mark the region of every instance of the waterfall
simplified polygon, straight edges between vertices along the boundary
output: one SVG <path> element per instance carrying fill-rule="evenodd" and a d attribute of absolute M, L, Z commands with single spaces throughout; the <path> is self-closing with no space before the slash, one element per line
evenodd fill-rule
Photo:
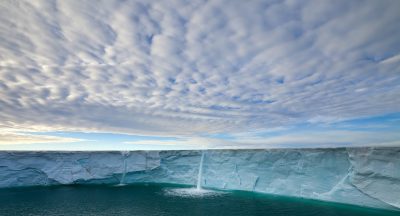
<path fill-rule="evenodd" d="M 255 191 L 255 189 L 259 180 L 260 177 L 258 175 L 253 185 L 253 191 Z"/>
<path fill-rule="evenodd" d="M 124 151 L 126 152 L 121 152 L 121 155 L 122 153 L 124 159 L 123 162 L 123 169 L 124 167 L 123 172 L 122 177 L 121 177 L 119 185 L 124 185 L 124 182 L 127 169 L 127 157 L 128 157 L 130 152 L 128 151 Z"/>
<path fill-rule="evenodd" d="M 127 166 L 126 157 L 124 157 L 124 162 L 123 166 L 124 166 L 123 174 L 120 180 L 120 185 L 123 185 L 124 183 L 125 176 L 126 174 Z"/>
<path fill-rule="evenodd" d="M 203 165 L 204 155 L 204 151 L 202 151 L 201 159 L 199 165 L 198 173 L 197 182 L 197 190 L 201 190 L 202 189 L 201 186 L 202 175 Z"/>

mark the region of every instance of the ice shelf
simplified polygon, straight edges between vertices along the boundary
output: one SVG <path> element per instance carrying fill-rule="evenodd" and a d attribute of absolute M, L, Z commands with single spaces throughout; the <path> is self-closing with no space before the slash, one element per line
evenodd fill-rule
<path fill-rule="evenodd" d="M 400 210 L 400 148 L 349 148 L 327 149 L 281 149 L 259 150 L 206 150 L 202 157 L 202 151 L 142 151 L 120 152 L 0 152 L 0 187 L 10 187 L 40 185 L 73 184 L 128 184 L 144 182 L 185 184 L 194 186 L 198 183 L 199 168 L 202 167 L 200 182 L 203 188 L 214 188 L 230 190 L 242 190 L 281 195 L 299 197 L 380 208 Z"/>

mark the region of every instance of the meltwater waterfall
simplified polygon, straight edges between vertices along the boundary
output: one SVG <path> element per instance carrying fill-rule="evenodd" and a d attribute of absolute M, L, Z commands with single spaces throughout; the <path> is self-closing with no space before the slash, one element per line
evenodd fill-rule
<path fill-rule="evenodd" d="M 214 196 L 218 193 L 213 190 L 206 190 L 202 188 L 202 182 L 203 166 L 205 154 L 205 150 L 202 150 L 200 160 L 198 167 L 197 183 L 195 189 L 194 187 L 188 188 L 174 188 L 167 190 L 166 189 L 166 194 L 170 196 L 194 197 L 199 197 Z M 195 156 L 198 157 L 198 155 Z M 217 192 L 220 193 L 222 192 Z"/>
<path fill-rule="evenodd" d="M 201 159 L 199 165 L 198 173 L 197 182 L 197 190 L 201 190 L 201 186 L 202 174 L 203 165 L 204 155 L 204 151 L 202 151 Z"/>
<path fill-rule="evenodd" d="M 127 165 L 127 157 L 128 157 L 130 153 L 129 151 L 124 151 L 126 152 L 121 152 L 123 156 L 123 173 L 121 178 L 120 181 L 119 185 L 124 185 L 125 175 L 126 177 Z"/>

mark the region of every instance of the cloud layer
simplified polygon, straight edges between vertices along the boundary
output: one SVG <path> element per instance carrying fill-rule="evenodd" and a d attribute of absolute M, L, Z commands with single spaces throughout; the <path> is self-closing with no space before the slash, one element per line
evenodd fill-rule
<path fill-rule="evenodd" d="M 38 135 L 33 135 L 29 134 L 19 133 L 1 132 L 0 135 L 0 147 L 2 147 L 2 145 L 9 145 L 32 144 L 57 143 L 65 143 L 78 142 L 83 141 L 79 139 L 67 138 L 66 138 L 54 136 Z"/>
<path fill-rule="evenodd" d="M 27 130 L 105 131 L 110 132 L 155 135 L 192 135 L 262 129 L 307 122 L 336 121 L 396 112 L 400 112 L 400 1 L 393 0 L 331 1 L 152 1 L 10 1 L 0 1 L 0 127 Z"/>

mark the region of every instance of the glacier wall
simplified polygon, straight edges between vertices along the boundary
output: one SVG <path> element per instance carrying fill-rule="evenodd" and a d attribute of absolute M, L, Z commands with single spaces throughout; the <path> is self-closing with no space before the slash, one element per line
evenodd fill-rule
<path fill-rule="evenodd" d="M 337 149 L 281 149 L 259 150 L 205 150 L 201 183 L 204 188 L 214 188 L 230 190 L 242 190 L 273 194 L 299 197 L 380 208 L 400 210 L 400 148 L 341 148 Z M 145 182 L 196 185 L 202 151 L 183 151 L 142 151 L 120 152 L 0 152 L 0 187 L 6 187 L 65 184 L 124 184 Z"/>

